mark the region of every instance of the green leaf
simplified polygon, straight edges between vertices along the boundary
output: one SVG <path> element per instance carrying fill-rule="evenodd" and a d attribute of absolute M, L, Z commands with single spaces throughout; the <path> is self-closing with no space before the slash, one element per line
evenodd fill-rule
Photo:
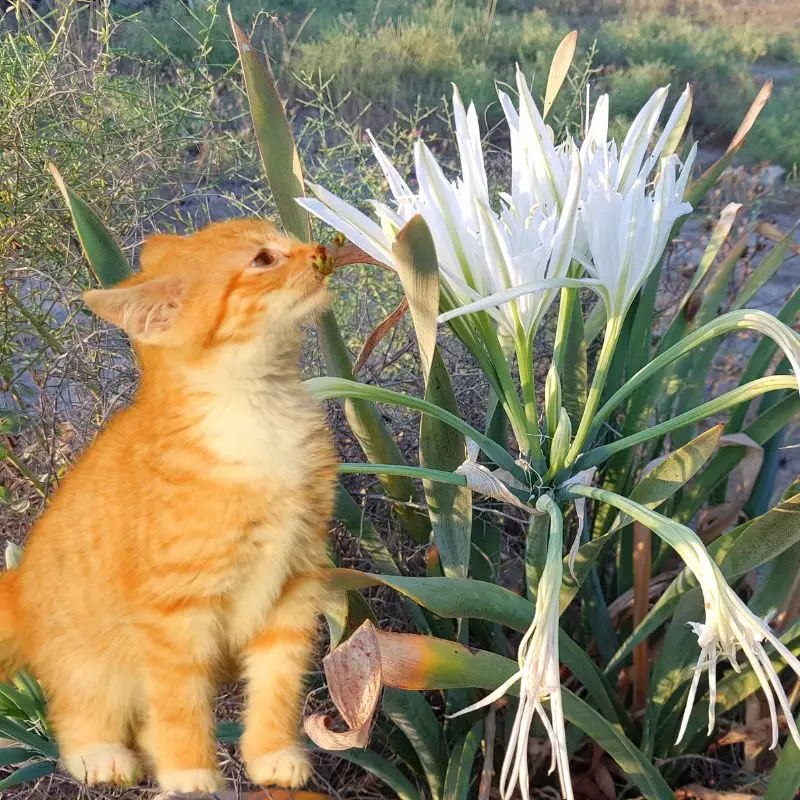
<path fill-rule="evenodd" d="M 603 330 L 606 324 L 607 318 L 605 304 L 601 301 L 594 304 L 585 322 L 585 341 L 587 348 L 591 345 Z"/>
<path fill-rule="evenodd" d="M 631 435 L 591 450 L 580 458 L 579 463 L 581 469 L 600 464 L 614 454 L 654 438 L 660 437 L 701 420 L 713 416 L 739 404 L 747 402 L 769 391 L 797 390 L 797 380 L 794 376 L 782 375 L 774 375 L 754 380 L 743 386 L 736 387 L 723 395 L 676 416 Z"/>
<path fill-rule="evenodd" d="M 795 223 L 786 234 L 767 255 L 750 275 L 738 292 L 732 306 L 733 309 L 743 308 L 766 283 L 784 263 L 790 247 L 794 241 L 794 236 L 799 223 Z"/>
<path fill-rule="evenodd" d="M 656 734 L 662 715 L 668 711 L 671 717 L 680 720 L 683 710 L 676 702 L 681 687 L 691 678 L 697 655 L 696 635 L 687 623 L 703 619 L 703 599 L 698 587 L 681 597 L 662 643 L 660 654 L 654 663 L 650 680 L 650 690 L 645 710 L 641 747 L 645 755 L 652 756 L 655 746 Z M 671 739 L 675 736 L 670 729 Z"/>
<path fill-rule="evenodd" d="M 478 430 L 447 410 L 425 400 L 376 386 L 368 386 L 354 381 L 331 377 L 321 377 L 304 380 L 304 386 L 312 396 L 319 400 L 329 399 L 335 397 L 350 397 L 395 405 L 415 410 L 432 416 L 446 423 L 477 443 L 483 451 L 495 464 L 508 470 L 521 480 L 525 480 L 525 474 L 521 472 L 513 457 L 501 446 Z"/>
<path fill-rule="evenodd" d="M 387 687 L 384 691 L 382 706 L 383 711 L 410 741 L 422 765 L 433 800 L 439 800 L 442 796 L 445 766 L 447 759 L 447 751 L 443 730 L 430 705 L 422 694 L 418 692 L 395 689 Z"/>
<path fill-rule="evenodd" d="M 47 739 L 40 735 L 29 731 L 21 724 L 7 717 L 0 717 L 0 737 L 6 738 L 21 744 L 48 758 L 56 759 L 58 752 L 57 746 L 54 741 Z"/>
<path fill-rule="evenodd" d="M 45 776 L 56 772 L 57 767 L 55 763 L 51 761 L 40 761 L 20 768 L 0 782 L 0 791 L 4 791 L 14 786 L 33 781 Z"/>
<path fill-rule="evenodd" d="M 672 515 L 677 521 L 684 522 L 691 520 L 710 494 L 736 467 L 745 455 L 747 448 L 743 446 L 728 446 L 716 454 L 704 471 L 686 492 Z M 789 396 L 784 398 L 761 414 L 742 431 L 758 445 L 763 445 L 776 434 L 800 412 L 800 399 L 795 391 Z"/>
<path fill-rule="evenodd" d="M 672 362 L 715 338 L 737 330 L 755 330 L 776 342 L 795 363 L 800 360 L 800 337 L 790 328 L 765 312 L 757 310 L 737 310 L 723 314 L 690 334 L 674 345 L 668 348 L 635 374 L 608 399 L 596 414 L 592 422 L 589 435 L 590 440 L 600 429 L 609 415 L 630 395 Z"/>
<path fill-rule="evenodd" d="M 8 409 L 2 409 L 0 412 L 0 435 L 15 435 L 20 433 L 29 428 L 32 424 L 31 418 L 21 413 Z"/>
<path fill-rule="evenodd" d="M 489 652 L 470 649 L 456 643 L 425 637 L 412 636 L 407 638 L 401 635 L 394 641 L 395 657 L 399 657 L 404 645 L 413 651 L 413 660 L 425 662 L 425 673 L 415 672 L 413 676 L 416 687 L 430 690 L 451 688 L 455 686 L 474 686 L 493 690 L 519 671 L 518 664 L 510 659 Z M 656 769 L 623 733 L 621 728 L 605 719 L 603 715 L 568 690 L 562 687 L 562 699 L 565 718 L 599 744 L 617 763 L 648 800 L 674 800 L 674 796 Z M 427 730 L 428 722 L 421 721 L 416 724 L 426 730 L 425 737 L 429 744 L 425 748 L 430 757 L 439 748 L 437 735 Z M 419 694 L 406 692 L 421 699 L 420 714 L 432 714 L 430 707 Z M 415 724 L 405 713 L 397 722 L 410 727 Z M 509 689 L 510 696 L 518 695 L 519 686 L 519 682 Z M 459 579 L 442 579 L 449 583 Z M 424 687 L 418 682 L 424 677 Z"/>
<path fill-rule="evenodd" d="M 110 287 L 133 275 L 133 271 L 119 246 L 98 216 L 87 203 L 80 198 L 66 185 L 56 167 L 51 164 L 50 170 L 70 212 L 80 244 L 93 272 L 103 287 Z"/>
<path fill-rule="evenodd" d="M 800 541 L 783 552 L 780 558 L 775 558 L 766 563 L 761 571 L 757 575 L 757 585 L 748 605 L 755 614 L 762 618 L 781 608 L 790 596 L 800 571 Z"/>
<path fill-rule="evenodd" d="M 768 369 L 777 349 L 776 343 L 772 339 L 764 338 L 759 342 L 740 377 L 740 385 L 744 384 L 763 375 Z M 778 314 L 777 319 L 789 326 L 793 326 L 800 310 L 800 288 L 796 288 Z M 726 432 L 737 432 L 741 430 L 750 404 L 742 404 L 731 411 L 728 423 L 726 427 Z"/>
<path fill-rule="evenodd" d="M 8 766 L 26 762 L 37 755 L 25 748 L 19 747 L 4 747 L 0 749 L 0 766 Z"/>
<path fill-rule="evenodd" d="M 357 591 L 352 590 L 345 592 L 330 592 L 327 596 L 322 610 L 328 626 L 330 645 L 332 650 L 350 636 L 366 619 L 370 619 L 373 623 L 378 623 L 375 615 L 366 599 Z"/>
<path fill-rule="evenodd" d="M 469 563 L 472 519 L 472 492 L 466 487 L 453 486 L 422 480 L 435 542 L 438 548 L 445 574 L 454 577 L 466 577 Z M 434 417 L 422 415 L 420 425 L 419 458 L 422 466 L 454 471 L 466 459 L 466 449 L 463 434 Z M 446 366 L 436 348 L 427 382 L 425 399 L 457 415 L 459 411 Z"/>
<path fill-rule="evenodd" d="M 436 481 L 455 486 L 467 486 L 467 480 L 465 476 L 455 473 L 414 466 L 403 466 L 391 464 L 351 463 L 343 463 L 338 466 L 339 474 L 372 474 L 381 476 L 392 475 Z"/>
<path fill-rule="evenodd" d="M 474 725 L 470 731 L 453 746 L 445 777 L 445 781 L 442 800 L 467 800 L 469 791 L 474 762 L 481 740 L 484 724 L 480 721 Z M 487 747 L 493 746 L 493 743 L 487 743 Z"/>
<path fill-rule="evenodd" d="M 417 338 L 424 375 L 426 379 L 431 369 L 436 345 L 440 296 L 438 261 L 430 230 L 421 215 L 415 215 L 399 232 L 392 248 L 397 272 L 407 298 Z"/>
<path fill-rule="evenodd" d="M 738 147 L 727 152 L 710 167 L 697 179 L 689 184 L 683 199 L 695 208 L 700 204 L 710 190 L 716 183 L 724 171 L 729 167 L 738 151 Z"/>
<path fill-rule="evenodd" d="M 764 796 L 764 800 L 785 800 L 796 796 L 797 791 L 800 786 L 800 750 L 791 736 L 783 748 L 776 764 L 771 773 L 767 790 Z M 800 715 L 797 720 L 800 725 Z"/>
<path fill-rule="evenodd" d="M 304 196 L 304 186 L 300 161 L 290 126 L 268 62 L 261 59 L 234 20 L 231 9 L 228 5 L 228 13 L 241 65 L 255 133 L 264 169 L 284 230 L 302 241 L 310 241 L 311 235 L 309 214 L 295 202 L 295 198 Z"/>
<path fill-rule="evenodd" d="M 308 213 L 295 202 L 295 198 L 305 195 L 302 169 L 291 129 L 268 62 L 258 56 L 235 21 L 229 6 L 228 13 L 243 72 L 256 137 L 265 173 L 284 229 L 303 242 L 311 239 L 310 219 Z M 374 463 L 404 464 L 403 459 L 387 428 L 371 404 L 348 399 L 344 404 L 345 415 L 368 460 Z M 317 325 L 319 343 L 328 373 L 353 381 L 352 363 L 332 311 L 320 315 Z M 412 538 L 419 544 L 427 541 L 429 529 L 426 520 L 412 508 L 397 504 L 395 511 Z M 382 480 L 390 497 L 403 502 L 415 500 L 416 493 L 412 482 L 400 476 L 384 475 Z"/>
<path fill-rule="evenodd" d="M 437 319 L 439 308 L 439 269 L 434 244 L 428 227 L 421 216 L 417 215 L 400 231 L 393 246 L 396 268 L 407 297 L 418 341 L 425 383 L 425 400 L 459 417 L 460 413 L 447 369 L 436 345 Z M 472 516 L 472 492 L 467 488 L 423 480 L 423 485 L 435 543 L 438 548 L 445 574 L 455 577 L 466 577 L 469 563 Z M 420 422 L 419 451 L 420 464 L 425 467 L 453 471 L 464 461 L 466 454 L 464 435 L 439 419 L 424 414 Z"/>
<path fill-rule="evenodd" d="M 564 363 L 567 367 L 559 370 L 562 389 L 563 405 L 567 412 L 575 430 L 578 428 L 583 409 L 586 403 L 588 381 L 587 350 L 584 332 L 583 314 L 580 301 L 575 290 L 562 290 L 562 303 L 567 291 L 572 295 L 572 306 L 571 321 L 566 332 L 564 351 Z"/>
<path fill-rule="evenodd" d="M 35 702 L 31 697 L 8 684 L 4 683 L 0 683 L 0 696 L 18 708 L 24 716 L 32 720 L 36 720 L 39 710 Z"/>
<path fill-rule="evenodd" d="M 337 751 L 336 756 L 355 764 L 367 771 L 382 781 L 394 791 L 401 800 L 421 800 L 419 792 L 396 766 L 381 756 L 371 750 L 351 749 L 353 750 Z"/>
<path fill-rule="evenodd" d="M 340 483 L 337 492 L 335 512 L 336 518 L 344 522 L 351 533 L 359 542 L 361 546 L 370 556 L 375 564 L 381 572 L 391 574 L 400 574 L 400 570 L 385 543 L 363 510 Z"/>
<path fill-rule="evenodd" d="M 216 739 L 223 743 L 235 743 L 239 741 L 243 731 L 243 727 L 240 723 L 230 722 L 218 722 L 216 728 Z"/>
<path fill-rule="evenodd" d="M 629 778 L 643 794 L 646 800 L 674 800 L 675 796 L 657 770 L 635 745 L 624 735 L 619 727 L 610 723 L 599 713 L 568 690 L 562 688 L 562 695 L 565 718 L 579 728 L 612 757 Z"/>
<path fill-rule="evenodd" d="M 338 590 L 360 589 L 381 585 L 389 586 L 440 617 L 483 619 L 523 632 L 528 629 L 533 620 L 535 608 L 529 601 L 500 586 L 481 581 L 455 578 L 421 578 L 375 575 L 347 569 L 330 570 L 329 587 Z M 615 700 L 613 690 L 597 666 L 582 649 L 560 630 L 559 641 L 561 660 L 582 684 L 603 713 L 614 722 L 626 721 L 626 715 L 620 703 Z"/>
<path fill-rule="evenodd" d="M 629 495 L 630 499 L 648 508 L 656 508 L 680 489 L 693 477 L 712 455 L 717 446 L 722 434 L 722 425 L 717 425 L 701 434 L 682 447 L 669 454 L 662 462 L 658 464 L 637 484 Z M 619 514 L 612 525 L 609 534 L 627 525 L 633 520 L 625 514 Z"/>

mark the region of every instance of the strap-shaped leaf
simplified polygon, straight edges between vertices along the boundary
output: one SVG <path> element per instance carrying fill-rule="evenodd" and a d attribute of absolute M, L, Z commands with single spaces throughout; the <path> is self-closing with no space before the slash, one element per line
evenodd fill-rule
<path fill-rule="evenodd" d="M 749 360 L 747 365 L 740 377 L 740 385 L 748 382 L 762 375 L 767 371 L 777 349 L 777 345 L 773 340 L 764 338 L 760 341 Z M 796 288 L 793 292 L 777 316 L 778 320 L 789 326 L 793 326 L 800 312 L 800 288 Z M 741 430 L 750 404 L 742 404 L 731 412 L 725 432 L 736 432 Z"/>
<path fill-rule="evenodd" d="M 419 759 L 425 773 L 433 800 L 438 800 L 442 797 L 447 757 L 447 749 L 442 728 L 430 705 L 423 695 L 418 692 L 387 688 L 384 692 L 382 710 L 405 735 L 409 740 Z"/>
<path fill-rule="evenodd" d="M 446 800 L 468 800 L 470 783 L 474 761 L 481 742 L 483 723 L 479 720 L 468 733 L 459 739 L 453 747 L 448 764 L 442 798 Z M 491 747 L 494 743 L 487 743 L 487 747 Z"/>
<path fill-rule="evenodd" d="M 761 89 L 749 109 L 732 140 L 725 154 L 702 174 L 698 179 L 689 184 L 684 199 L 696 208 L 701 203 L 708 192 L 731 163 L 741 148 L 747 135 L 752 128 L 771 94 L 773 86 L 773 80 L 768 80 Z"/>
<path fill-rule="evenodd" d="M 400 800 L 421 800 L 419 792 L 396 766 L 378 754 L 368 749 L 353 749 L 337 752 L 336 756 L 359 766 L 382 781 L 394 791 Z"/>
<path fill-rule="evenodd" d="M 337 569 L 330 572 L 330 587 L 340 590 L 358 589 L 381 585 L 390 587 L 441 617 L 483 619 L 498 623 L 522 633 L 532 624 L 535 609 L 532 603 L 502 587 L 482 581 L 453 578 L 421 578 L 375 575 L 347 569 Z M 627 716 L 600 670 L 584 651 L 563 632 L 559 630 L 559 644 L 561 659 L 586 689 L 592 700 L 611 721 L 627 723 Z"/>
<path fill-rule="evenodd" d="M 33 781 L 55 772 L 57 768 L 55 763 L 51 761 L 39 761 L 20 768 L 0 782 L 0 791 L 4 791 L 14 786 Z"/>
<path fill-rule="evenodd" d="M 282 225 L 287 232 L 304 242 L 311 239 L 310 219 L 308 213 L 295 202 L 295 198 L 305 195 L 302 168 L 292 132 L 268 62 L 259 57 L 240 28 L 236 25 L 229 5 L 228 13 L 242 67 L 253 124 L 264 169 Z M 348 399 L 344 404 L 345 415 L 368 460 L 380 463 L 404 463 L 399 450 L 385 425 L 371 404 Z M 319 342 L 328 373 L 350 379 L 354 378 L 351 359 L 332 312 L 328 310 L 318 320 Z M 426 541 L 428 534 L 427 521 L 413 509 L 398 504 L 395 509 L 407 531 L 418 544 Z M 394 499 L 406 502 L 415 498 L 416 494 L 412 481 L 392 475 L 382 477 L 387 491 Z"/>
<path fill-rule="evenodd" d="M 493 689 L 503 684 L 518 671 L 518 663 L 494 653 L 469 648 L 454 642 L 408 634 L 391 634 L 378 632 L 383 642 L 378 645 L 379 653 L 369 655 L 380 664 L 382 682 L 393 689 L 444 689 L 469 686 Z M 610 722 L 599 712 L 568 690 L 562 688 L 562 699 L 565 718 L 599 744 L 618 764 L 648 800 L 674 800 L 672 793 L 656 769 L 624 734 L 619 726 Z M 431 761 L 440 750 L 439 737 L 428 721 L 433 712 L 422 696 L 411 692 L 398 693 L 386 691 L 392 718 L 412 740 L 421 758 L 420 746 Z M 395 709 L 401 695 L 420 699 L 404 701 L 407 708 Z M 509 689 L 509 694 L 514 695 L 520 690 L 518 682 Z M 441 579 L 446 582 L 462 582 L 457 579 Z M 352 651 L 360 661 L 362 652 Z M 444 757 L 438 756 L 440 766 L 445 763 Z M 432 763 L 425 771 L 435 771 Z"/>
<path fill-rule="evenodd" d="M 669 454 L 651 469 L 634 488 L 629 495 L 630 499 L 650 508 L 656 508 L 680 489 L 694 476 L 713 454 L 720 440 L 723 429 L 721 425 L 717 425 L 699 435 L 682 447 Z M 608 533 L 613 532 L 630 523 L 632 519 L 624 514 L 619 514 Z"/>
<path fill-rule="evenodd" d="M 309 214 L 295 202 L 295 198 L 305 196 L 301 164 L 292 133 L 268 60 L 263 60 L 252 47 L 244 33 L 234 21 L 231 7 L 227 6 L 229 18 L 241 65 L 255 133 L 263 166 L 282 225 L 286 231 L 302 241 L 309 241 L 311 237 Z"/>
<path fill-rule="evenodd" d="M 783 749 L 776 765 L 772 770 L 764 800 L 783 800 L 787 798 L 796 797 L 796 793 L 800 784 L 800 751 L 792 738 L 790 737 Z"/>
<path fill-rule="evenodd" d="M 56 167 L 51 163 L 49 168 L 70 212 L 77 235 L 84 253 L 96 277 L 103 287 L 108 288 L 131 276 L 133 272 L 121 249 L 96 212 L 71 189 L 67 186 Z"/>
<path fill-rule="evenodd" d="M 417 214 L 399 233 L 393 246 L 396 267 L 407 298 L 417 337 L 425 383 L 425 400 L 448 411 L 458 418 L 460 414 L 448 372 L 436 343 L 440 291 L 438 262 L 431 233 L 423 218 Z M 466 578 L 468 569 L 472 520 L 472 492 L 466 487 L 449 486 L 438 482 L 422 481 L 434 538 L 446 575 Z M 466 448 L 463 433 L 435 417 L 424 414 L 420 422 L 419 457 L 422 466 L 443 470 L 455 471 L 466 458 Z"/>

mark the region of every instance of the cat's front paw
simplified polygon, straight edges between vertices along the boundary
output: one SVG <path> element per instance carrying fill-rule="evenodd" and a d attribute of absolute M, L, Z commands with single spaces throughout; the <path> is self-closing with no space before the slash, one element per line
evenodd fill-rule
<path fill-rule="evenodd" d="M 91 786 L 101 783 L 129 786 L 135 784 L 137 773 L 137 764 L 135 756 L 129 749 L 118 743 L 97 743 L 77 752 L 64 755 L 62 760 L 67 770 L 76 778 Z"/>
<path fill-rule="evenodd" d="M 224 780 L 215 770 L 202 768 L 183 770 L 165 770 L 158 773 L 157 780 L 160 787 L 164 792 L 187 793 L 212 793 L 224 787 Z"/>
<path fill-rule="evenodd" d="M 250 777 L 253 782 L 260 785 L 276 785 L 289 788 L 298 788 L 304 785 L 312 775 L 312 767 L 306 752 L 298 746 L 292 746 L 259 756 L 247 762 L 247 770 Z"/>

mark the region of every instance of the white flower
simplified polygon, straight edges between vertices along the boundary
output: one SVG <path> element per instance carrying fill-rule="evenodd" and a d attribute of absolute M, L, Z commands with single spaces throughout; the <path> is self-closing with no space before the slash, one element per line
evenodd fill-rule
<path fill-rule="evenodd" d="M 687 528 L 675 525 L 685 531 L 682 540 L 672 544 L 695 575 L 703 592 L 706 614 L 705 623 L 690 623 L 697 635 L 701 651 L 695 669 L 677 741 L 683 738 L 691 713 L 702 671 L 707 667 L 709 684 L 709 735 L 714 728 L 716 697 L 716 664 L 720 657 L 728 659 L 735 671 L 740 672 L 736 651 L 740 649 L 756 675 L 765 693 L 772 722 L 772 749 L 777 745 L 779 730 L 775 700 L 777 699 L 795 743 L 800 747 L 800 737 L 791 707 L 781 682 L 762 643 L 768 641 L 800 678 L 800 662 L 770 629 L 766 622 L 757 617 L 733 591 L 697 536 Z"/>
<path fill-rule="evenodd" d="M 656 91 L 632 123 L 618 157 L 616 142 L 607 140 L 608 122 L 608 95 L 600 96 L 580 152 L 582 167 L 582 182 L 578 239 L 574 255 L 605 289 L 609 319 L 622 319 L 639 290 L 662 256 L 674 222 L 693 209 L 683 199 L 696 155 L 695 145 L 679 173 L 680 159 L 674 154 L 660 158 L 667 140 L 680 120 L 690 99 L 689 87 L 685 90 L 672 112 L 663 132 L 646 161 L 645 157 L 667 95 L 665 87 Z M 650 176 L 660 159 L 658 178 L 651 185 Z"/>
<path fill-rule="evenodd" d="M 549 195 L 551 202 L 540 203 L 537 193 L 545 184 L 530 187 L 535 174 L 521 167 L 512 173 L 511 193 L 503 193 L 499 213 L 491 207 L 478 120 L 474 104 L 465 110 L 458 91 L 454 88 L 453 105 L 461 174 L 453 181 L 448 180 L 427 145 L 417 140 L 414 150 L 417 193 L 413 192 L 372 138 L 373 152 L 387 179 L 395 207 L 376 201 L 371 203 L 379 219 L 379 225 L 320 186 L 310 185 L 317 198 L 297 199 L 306 209 L 337 229 L 372 256 L 392 266 L 392 243 L 399 229 L 417 213 L 423 216 L 432 234 L 447 295 L 456 307 L 440 320 L 485 308 L 512 335 L 533 333 L 571 263 L 580 185 L 580 159 L 572 142 L 564 143 L 558 156 L 558 184 Z M 531 99 L 522 121 L 541 138 L 538 163 L 553 153 L 552 141 Z M 520 299 L 505 298 L 504 293 L 519 287 L 526 287 Z"/>
<path fill-rule="evenodd" d="M 491 704 L 501 698 L 515 683 L 520 682 L 520 698 L 500 776 L 500 791 L 504 800 L 511 798 L 518 784 L 523 800 L 529 800 L 528 750 L 530 733 L 534 718 L 538 716 L 549 738 L 551 747 L 551 771 L 558 770 L 562 796 L 568 800 L 573 800 L 561 691 L 558 641 L 559 623 L 559 598 L 562 579 L 562 555 L 563 519 L 556 503 L 551 497 L 544 495 L 537 502 L 536 509 L 550 513 L 551 521 L 546 562 L 538 585 L 534 620 L 523 638 L 518 651 L 519 671 L 481 701 L 452 716 L 459 716 Z M 549 697 L 550 713 L 549 717 L 541 701 Z"/>

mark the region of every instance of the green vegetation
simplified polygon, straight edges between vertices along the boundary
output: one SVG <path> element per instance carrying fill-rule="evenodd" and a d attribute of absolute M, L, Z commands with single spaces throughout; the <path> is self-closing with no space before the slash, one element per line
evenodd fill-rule
<path fill-rule="evenodd" d="M 776 65 L 782 70 L 777 93 L 782 96 L 764 116 L 743 155 L 752 160 L 769 160 L 790 168 L 800 161 L 800 109 L 794 101 L 800 88 L 800 41 L 773 22 L 771 31 L 751 21 L 730 25 L 663 13 L 628 13 L 624 8 L 599 23 L 535 8 L 532 2 L 497 3 L 496 7 L 456 0 L 331 3 L 240 1 L 233 5 L 238 19 L 255 25 L 253 41 L 268 50 L 289 96 L 303 96 L 303 85 L 312 78 L 329 84 L 337 99 L 348 98 L 347 109 L 352 119 L 368 110 L 365 120 L 377 128 L 399 112 L 407 113 L 419 104 L 427 108 L 440 107 L 452 81 L 494 122 L 499 118 L 493 81 L 512 82 L 515 62 L 534 78 L 534 95 L 542 93 L 549 62 L 557 43 L 571 26 L 581 29 L 577 62 L 580 68 L 591 69 L 592 92 L 613 90 L 612 115 L 616 116 L 616 129 L 627 127 L 633 111 L 656 87 L 670 83 L 675 96 L 688 81 L 696 87 L 695 133 L 711 145 L 729 138 L 760 86 L 751 71 L 754 64 Z M 191 11 L 181 0 L 167 0 L 147 8 L 121 26 L 112 44 L 121 51 L 158 62 L 177 58 L 191 64 L 200 42 L 207 42 L 212 63 L 230 66 L 234 52 L 222 19 L 213 16 L 214 4 Z"/>
<path fill-rule="evenodd" d="M 133 265 L 141 238 L 154 229 L 191 230 L 211 218 L 247 213 L 276 215 L 292 201 L 293 187 L 266 186 L 232 41 L 218 6 L 168 0 L 121 21 L 73 2 L 42 21 L 25 9 L 20 29 L 9 22 L 0 33 L 0 331 L 0 457 L 0 498 L 4 535 L 20 541 L 76 454 L 128 395 L 136 380 L 125 342 L 85 313 L 78 295 L 99 278 L 90 272 L 46 164 L 55 162 L 69 185 L 94 208 Z M 421 519 L 370 478 L 346 476 L 340 516 L 338 563 L 383 577 L 336 573 L 349 593 L 343 607 L 330 612 L 331 638 L 350 633 L 369 613 L 396 629 L 435 633 L 403 645 L 423 648 L 429 670 L 414 684 L 436 694 L 387 690 L 370 749 L 343 754 L 409 798 L 438 792 L 466 798 L 481 729 L 442 718 L 442 697 L 451 711 L 479 697 L 473 687 L 489 688 L 516 668 L 508 659 L 533 613 L 533 604 L 502 587 L 535 596 L 544 560 L 545 529 L 520 523 L 525 512 L 476 497 L 472 524 L 453 517 L 435 520 L 436 549 L 420 544 L 409 521 Z M 313 13 L 310 1 L 275 8 L 280 27 L 252 0 L 241 0 L 233 9 L 272 56 L 307 176 L 354 205 L 387 193 L 362 129 L 374 123 L 386 152 L 404 176 L 412 171 L 411 145 L 421 129 L 445 162 L 453 144 L 445 102 L 451 80 L 484 108 L 490 126 L 498 117 L 492 81 L 511 77 L 515 61 L 536 76 L 534 95 L 544 93 L 549 61 L 575 10 L 562 5 L 563 20 L 521 1 L 490 14 L 473 5 L 352 2 Z M 686 741 L 674 744 L 697 644 L 683 621 L 701 614 L 688 574 L 678 576 L 658 605 L 629 617 L 622 601 L 638 583 L 670 566 L 668 548 L 655 549 L 651 566 L 636 560 L 630 519 L 595 501 L 587 518 L 594 539 L 579 548 L 575 581 L 564 575 L 562 659 L 581 698 L 564 693 L 576 771 L 593 756 L 588 736 L 608 755 L 600 759 L 621 797 L 635 784 L 649 797 L 665 797 L 690 777 L 685 765 L 709 747 L 702 706 L 691 717 Z M 612 92 L 613 132 L 619 134 L 655 87 L 670 81 L 676 94 L 687 79 L 697 85 L 691 133 L 721 142 L 737 127 L 756 88 L 749 66 L 766 59 L 794 70 L 799 60 L 793 40 L 752 27 L 621 15 L 583 31 L 572 72 L 548 120 L 557 131 L 574 130 L 581 120 L 584 79 Z M 434 366 L 421 372 L 415 337 L 435 334 L 435 308 L 417 308 L 377 347 L 353 384 L 324 378 L 310 384 L 324 397 L 347 396 L 380 411 L 371 430 L 359 429 L 360 440 L 389 434 L 401 452 L 390 466 L 350 464 L 353 471 L 458 477 L 440 453 L 460 461 L 465 425 L 453 434 L 432 414 L 421 437 L 417 415 L 420 396 L 453 411 L 494 440 L 491 458 L 517 472 L 502 410 L 486 417 L 488 380 L 453 334 L 439 330 Z M 670 420 L 701 402 L 717 368 L 717 339 L 639 385 L 596 433 L 600 484 L 684 522 L 718 505 L 745 447 L 715 448 L 722 428 L 701 431 L 697 419 L 663 437 L 610 454 L 602 448 L 649 430 L 653 419 Z M 757 270 L 732 226 L 716 223 L 713 204 L 707 233 L 684 233 L 708 245 L 699 267 L 696 250 L 687 259 L 698 282 L 665 301 L 655 272 L 627 319 L 604 399 L 640 367 L 765 284 L 790 254 L 788 237 L 774 245 L 759 237 L 756 252 L 771 248 Z M 709 551 L 731 582 L 759 567 L 766 577 L 750 600 L 758 616 L 787 605 L 800 562 L 797 484 L 776 511 L 769 509 L 783 426 L 797 414 L 797 395 L 782 388 L 777 404 L 757 398 L 730 415 L 727 433 L 744 433 L 765 450 L 763 464 L 738 528 L 729 525 Z M 340 327 L 345 344 L 326 365 L 308 348 L 308 373 L 342 374 L 375 325 L 418 279 L 438 292 L 438 277 L 411 274 L 426 259 L 409 257 L 404 283 L 380 270 L 353 266 L 335 275 L 335 314 L 326 333 Z M 1 776 L 27 783 L 55 770 L 55 748 L 37 686 L 22 675 L 15 686 L 0 688 L 0 736 L 17 742 L 0 761 Z M 765 109 L 745 142 L 750 156 L 800 163 L 800 88 L 789 83 Z M 565 364 L 580 367 L 562 376 L 565 408 L 581 408 L 602 325 L 573 294 Z M 759 688 L 748 668 L 741 677 L 721 669 L 719 717 L 741 722 L 743 702 Z M 647 713 L 618 673 L 647 639 L 662 656 L 634 680 L 646 693 Z M 386 787 L 346 781 L 338 759 L 324 780 L 344 797 L 382 796 Z M 486 147 L 490 183 L 507 183 L 507 147 L 501 128 Z M 337 406 L 330 416 L 345 462 L 362 461 L 358 440 Z M 438 777 L 409 719 L 423 719 L 450 767 Z M 715 786 L 734 789 L 741 762 L 735 749 L 718 750 Z M 766 341 L 746 360 L 748 381 L 770 372 L 776 350 Z M 427 481 L 413 508 L 444 507 L 450 488 Z M 515 392 L 516 378 L 497 344 L 484 362 L 510 371 L 501 387 Z M 780 314 L 786 325 L 795 323 L 799 303 L 796 291 Z M 783 641 L 800 654 L 800 630 L 786 626 Z M 795 754 L 787 746 L 781 774 L 793 776 Z M 646 478 L 647 463 L 676 449 Z M 419 225 L 408 248 L 426 247 Z M 565 523 L 568 542 L 576 530 L 571 509 Z M 541 340 L 554 333 L 557 302 Z M 540 387 L 550 358 L 537 358 Z M 331 229 L 317 225 L 313 233 L 326 241 Z M 505 718 L 494 728 L 501 742 Z"/>

